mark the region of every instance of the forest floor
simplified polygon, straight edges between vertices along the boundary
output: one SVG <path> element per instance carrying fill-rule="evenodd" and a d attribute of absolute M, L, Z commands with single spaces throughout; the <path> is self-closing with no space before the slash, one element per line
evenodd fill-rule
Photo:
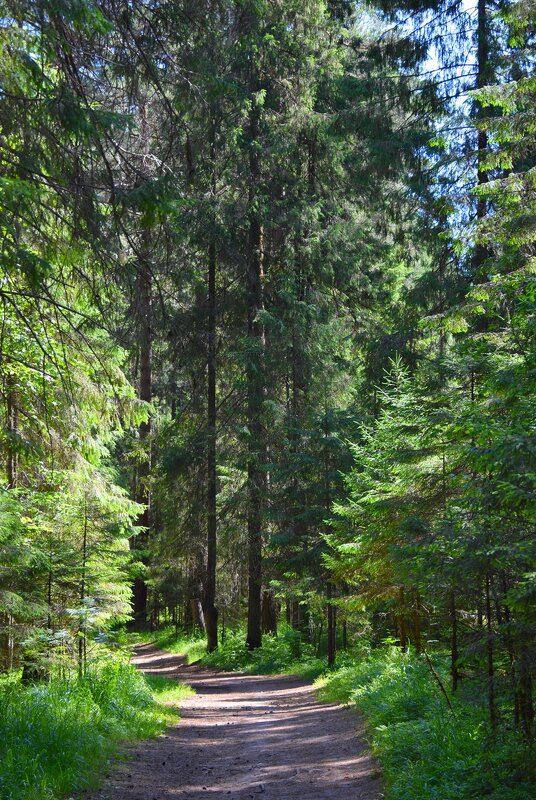
<path fill-rule="evenodd" d="M 125 761 L 114 768 L 99 791 L 90 794 L 91 800 L 201 800 L 210 796 L 227 800 L 245 800 L 262 796 L 263 800 L 376 800 L 382 796 L 378 767 L 362 739 L 362 722 L 353 710 L 338 705 L 317 703 L 311 684 L 288 675 L 258 676 L 210 670 L 205 667 L 185 664 L 183 657 L 159 651 L 152 644 L 137 646 L 133 663 L 147 674 L 179 679 L 197 691 L 181 703 L 181 721 L 158 738 L 141 743 L 127 750 Z"/>

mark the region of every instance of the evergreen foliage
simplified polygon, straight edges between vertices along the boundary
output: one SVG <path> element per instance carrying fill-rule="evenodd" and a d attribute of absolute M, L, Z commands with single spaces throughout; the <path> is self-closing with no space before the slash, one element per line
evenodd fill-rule
<path fill-rule="evenodd" d="M 0 71 L 0 670 L 52 693 L 58 670 L 74 668 L 84 681 L 88 648 L 125 623 L 144 631 L 171 624 L 176 634 L 206 631 L 214 665 L 242 635 L 241 663 L 259 665 L 268 649 L 274 664 L 297 642 L 311 658 L 337 663 L 337 651 L 358 638 L 377 647 L 384 639 L 398 643 L 397 671 L 412 646 L 418 655 L 448 649 L 451 691 L 459 694 L 468 683 L 481 686 L 487 713 L 481 734 L 531 742 L 534 734 L 533 682 L 536 676 L 534 465 L 535 387 L 535 15 L 530 3 L 509 0 L 500 4 L 405 0 L 364 3 L 315 0 L 169 0 L 141 3 L 1 0 Z"/>

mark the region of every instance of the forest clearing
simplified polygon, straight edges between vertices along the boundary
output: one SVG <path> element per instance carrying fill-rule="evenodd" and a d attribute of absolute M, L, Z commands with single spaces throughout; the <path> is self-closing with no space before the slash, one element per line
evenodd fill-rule
<path fill-rule="evenodd" d="M 389 800 L 533 800 L 536 796 L 535 709 L 536 637 L 536 6 L 527 0 L 0 0 L 0 800 L 163 800 L 184 797 Z"/>

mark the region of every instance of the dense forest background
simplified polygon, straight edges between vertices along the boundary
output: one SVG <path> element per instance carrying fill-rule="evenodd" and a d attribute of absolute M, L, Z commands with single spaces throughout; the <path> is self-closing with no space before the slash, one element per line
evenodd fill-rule
<path fill-rule="evenodd" d="M 82 675 L 95 640 L 112 642 L 119 624 L 206 631 L 209 651 L 242 622 L 251 651 L 283 620 L 333 665 L 339 651 L 360 642 L 449 653 L 450 685 L 435 675 L 448 696 L 476 675 L 482 684 L 490 730 L 513 727 L 527 741 L 534 731 L 533 681 L 536 673 L 535 386 L 536 79 L 534 72 L 535 13 L 530 0 L 407 0 L 360 3 L 347 0 L 167 0 L 121 3 L 114 0 L 2 0 L 0 58 L 1 323 L 0 328 L 0 664 L 30 682 L 74 662 Z"/>

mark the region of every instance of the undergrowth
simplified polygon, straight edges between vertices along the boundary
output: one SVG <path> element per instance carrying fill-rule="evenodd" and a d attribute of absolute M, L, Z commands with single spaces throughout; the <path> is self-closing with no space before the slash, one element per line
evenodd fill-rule
<path fill-rule="evenodd" d="M 366 718 L 372 747 L 382 766 L 390 800 L 532 800 L 536 795 L 536 762 L 534 754 L 505 720 L 493 738 L 488 725 L 484 686 L 475 694 L 474 686 L 450 696 L 451 710 L 423 658 L 390 646 L 373 652 L 366 658 L 352 662 L 323 676 L 316 682 L 319 698 L 325 701 L 353 703 Z M 445 675 L 446 669 L 440 653 L 434 657 L 436 671 Z"/>
<path fill-rule="evenodd" d="M 161 678 L 146 678 L 133 667 L 119 660 L 113 660 L 91 667 L 86 676 L 55 677 L 51 682 L 24 688 L 14 676 L 3 681 L 0 690 L 0 797 L 4 800 L 50 800 L 95 786 L 96 779 L 109 759 L 116 755 L 120 741 L 150 737 L 158 734 L 178 718 L 178 709 L 171 706 L 191 690 L 172 681 Z"/>
<path fill-rule="evenodd" d="M 201 636 L 194 636 L 186 634 L 180 631 L 176 632 L 174 627 L 169 626 L 153 632 L 145 631 L 133 633 L 129 637 L 131 642 L 138 643 L 154 643 L 157 647 L 170 653 L 179 654 L 184 656 L 187 664 L 191 664 L 201 660 L 206 653 L 206 639 Z"/>
<path fill-rule="evenodd" d="M 250 674 L 291 673 L 312 680 L 325 670 L 325 660 L 316 657 L 313 645 L 303 641 L 300 632 L 285 626 L 281 630 L 278 636 L 263 635 L 263 647 L 252 651 L 247 649 L 245 643 L 245 632 L 241 629 L 226 632 L 225 640 L 215 652 L 203 656 L 203 664 L 222 669 L 239 670 Z"/>
<path fill-rule="evenodd" d="M 312 646 L 303 641 L 298 631 L 284 627 L 278 637 L 264 636 L 263 647 L 250 653 L 246 648 L 244 630 L 227 631 L 224 643 L 212 654 L 203 654 L 202 664 L 227 670 L 238 670 L 249 673 L 292 673 L 314 680 L 318 696 L 322 701 L 353 704 L 365 716 L 370 745 L 382 767 L 388 800 L 533 800 L 536 796 L 536 755 L 506 720 L 502 720 L 496 735 L 492 736 L 488 725 L 485 686 L 467 683 L 454 695 L 446 688 L 452 706 L 451 710 L 424 658 L 392 646 L 371 650 L 366 647 L 339 655 L 337 667 L 328 671 L 325 660 L 317 658 Z M 434 668 L 448 688 L 447 658 L 440 652 L 433 655 Z M 182 652 L 185 639 L 183 635 L 173 646 L 173 652 Z M 198 638 L 190 652 L 200 653 L 205 643 Z M 169 631 L 161 634 L 158 640 L 166 650 L 165 640 L 171 635 Z"/>

